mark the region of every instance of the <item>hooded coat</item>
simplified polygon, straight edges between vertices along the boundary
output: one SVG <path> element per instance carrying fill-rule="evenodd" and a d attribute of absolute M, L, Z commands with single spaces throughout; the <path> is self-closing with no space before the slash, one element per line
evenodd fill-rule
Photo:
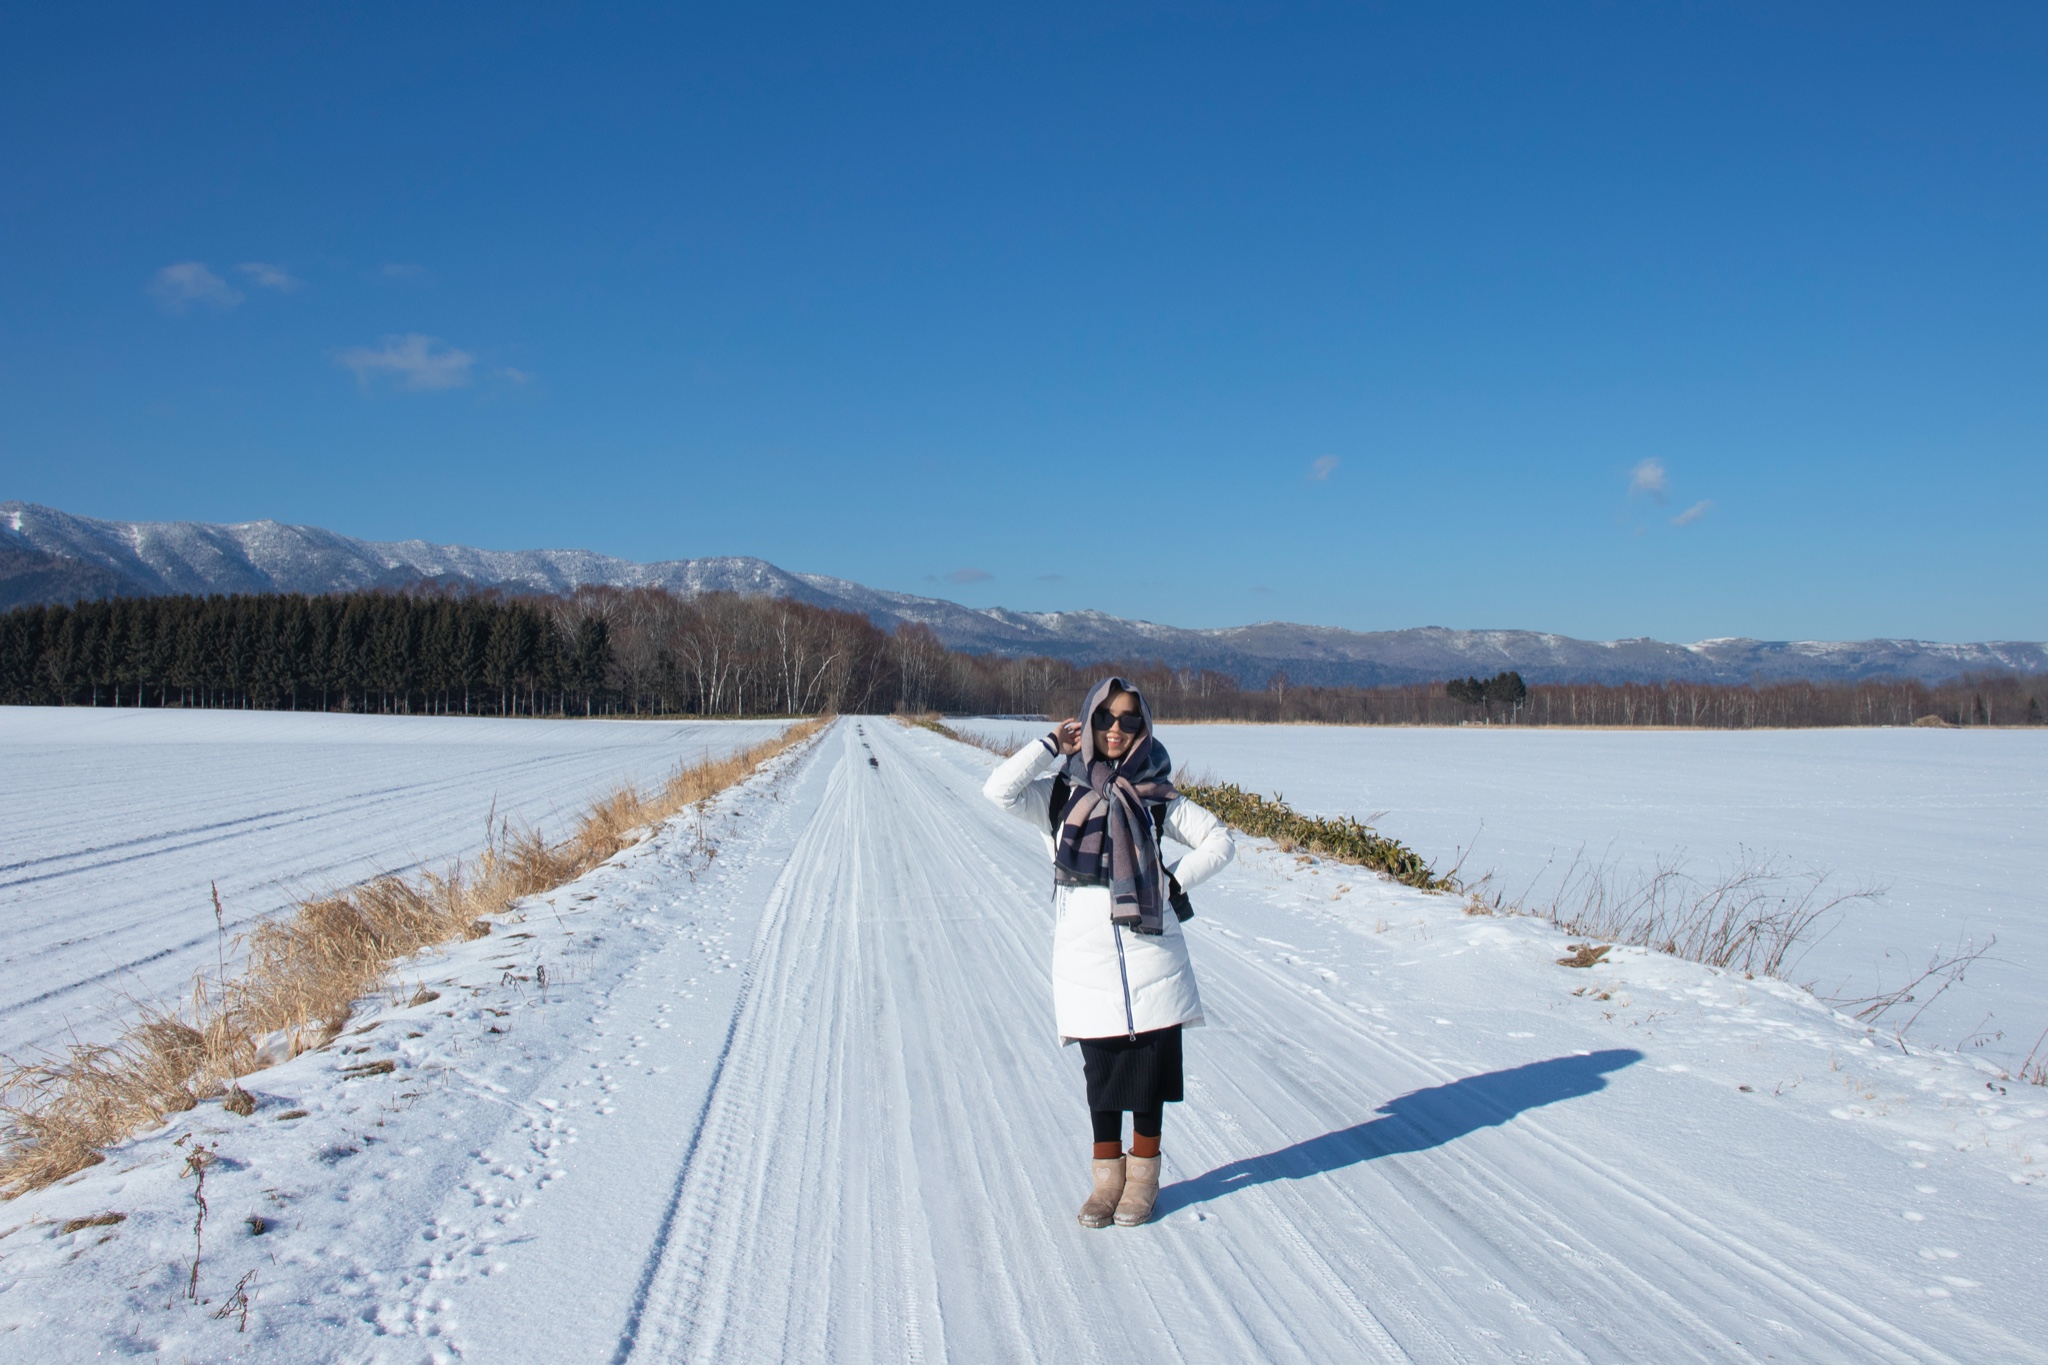
<path fill-rule="evenodd" d="M 1126 932 L 1111 922 L 1111 889 L 1102 885 L 1055 886 L 1056 919 L 1053 950 L 1054 999 L 1057 1027 L 1062 1041 L 1125 1036 L 1180 1025 L 1195 1026 L 1204 1022 L 1201 1000 L 1180 923 L 1169 910 L 1157 935 Z M 1054 780 L 1069 763 L 1085 764 L 1081 757 L 1063 758 L 1049 739 L 1039 739 L 1012 755 L 992 773 L 983 787 L 986 798 L 1035 826 L 1052 858 L 1051 809 Z M 1177 797 L 1165 807 L 1163 836 L 1191 851 L 1167 865 L 1184 889 L 1191 889 L 1231 862 L 1235 851 L 1226 826 L 1186 797 Z"/>

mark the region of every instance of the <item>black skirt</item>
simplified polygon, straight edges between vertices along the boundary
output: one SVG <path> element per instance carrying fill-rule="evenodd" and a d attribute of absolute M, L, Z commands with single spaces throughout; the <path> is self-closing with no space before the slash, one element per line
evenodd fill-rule
<path fill-rule="evenodd" d="M 1138 1034 L 1135 1039 L 1125 1036 L 1077 1040 L 1083 1057 L 1088 1107 L 1094 1111 L 1152 1111 L 1183 1099 L 1182 1025 Z"/>

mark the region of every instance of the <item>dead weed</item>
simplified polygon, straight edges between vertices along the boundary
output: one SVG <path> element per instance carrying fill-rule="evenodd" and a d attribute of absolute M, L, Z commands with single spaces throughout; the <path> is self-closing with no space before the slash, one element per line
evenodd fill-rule
<path fill-rule="evenodd" d="M 766 761 L 817 734 L 828 721 L 823 718 L 793 725 L 779 737 L 730 756 L 683 767 L 653 792 L 625 786 L 595 803 L 567 839 L 551 844 L 536 830 L 501 830 L 472 865 L 454 864 L 445 874 L 382 878 L 300 904 L 293 912 L 257 924 L 246 937 L 248 955 L 239 976 L 200 977 L 182 1014 L 149 1006 L 115 1044 L 76 1044 L 59 1056 L 7 1064 L 0 1076 L 0 1113 L 7 1122 L 6 1151 L 0 1154 L 0 1197 L 11 1198 L 99 1162 L 102 1149 L 224 1093 L 233 1112 L 243 1112 L 235 1079 L 331 1041 L 345 1025 L 354 1002 L 380 985 L 393 962 L 435 945 L 489 934 L 487 918 L 526 896 L 571 882 L 639 841 L 647 828 L 741 781 Z"/>

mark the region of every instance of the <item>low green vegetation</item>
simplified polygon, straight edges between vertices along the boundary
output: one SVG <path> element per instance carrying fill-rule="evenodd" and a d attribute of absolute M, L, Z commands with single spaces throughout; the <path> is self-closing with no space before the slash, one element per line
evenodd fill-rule
<path fill-rule="evenodd" d="M 1454 891 L 1457 885 L 1451 877 L 1438 875 L 1427 861 L 1412 850 L 1351 817 L 1311 817 L 1295 811 L 1277 794 L 1271 797 L 1247 791 L 1231 783 L 1179 780 L 1175 784 L 1184 795 L 1233 827 L 1251 835 L 1272 839 L 1284 849 L 1304 851 L 1377 871 L 1410 886 L 1429 891 Z"/>

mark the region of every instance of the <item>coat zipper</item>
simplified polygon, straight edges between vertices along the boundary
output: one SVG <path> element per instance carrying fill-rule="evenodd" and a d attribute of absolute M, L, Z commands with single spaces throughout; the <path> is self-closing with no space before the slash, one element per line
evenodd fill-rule
<path fill-rule="evenodd" d="M 1135 1042 L 1137 1037 L 1120 926 L 1113 923 L 1112 928 L 1116 942 L 1126 1013 L 1128 1034 L 1130 1041 Z"/>

